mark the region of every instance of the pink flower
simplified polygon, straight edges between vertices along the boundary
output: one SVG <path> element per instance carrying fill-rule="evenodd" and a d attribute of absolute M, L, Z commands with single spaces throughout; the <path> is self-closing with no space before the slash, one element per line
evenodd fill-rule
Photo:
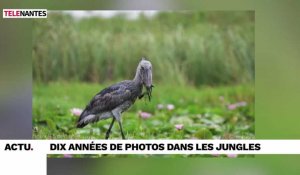
<path fill-rule="evenodd" d="M 141 118 L 146 119 L 151 117 L 152 115 L 152 114 L 145 112 L 139 111 L 139 113 L 138 113 Z"/>
<path fill-rule="evenodd" d="M 63 154 L 64 158 L 70 158 L 74 157 L 70 154 L 64 154 L 64 156 Z"/>
<path fill-rule="evenodd" d="M 182 130 L 184 125 L 182 124 L 176 124 L 175 126 L 176 130 Z"/>
<path fill-rule="evenodd" d="M 162 104 L 158 104 L 157 107 L 160 111 L 161 110 L 164 108 L 164 105 Z"/>
<path fill-rule="evenodd" d="M 236 104 L 230 104 L 226 107 L 230 110 L 232 110 L 236 109 L 237 105 L 236 107 Z"/>
<path fill-rule="evenodd" d="M 241 102 L 236 103 L 236 106 L 240 107 L 248 105 L 247 104 L 247 102 L 243 101 Z"/>
<path fill-rule="evenodd" d="M 227 157 L 231 158 L 235 158 L 239 156 L 236 154 L 227 154 Z"/>
<path fill-rule="evenodd" d="M 243 101 L 242 102 L 238 102 L 233 104 L 230 104 L 226 107 L 230 110 L 233 110 L 239 107 L 242 107 L 247 105 L 247 102 Z"/>
<path fill-rule="evenodd" d="M 174 110 L 175 106 L 173 104 L 169 104 L 168 103 L 167 108 L 169 111 Z"/>
<path fill-rule="evenodd" d="M 80 116 L 82 112 L 82 109 L 76 108 L 72 108 L 70 111 L 72 115 L 76 116 Z"/>

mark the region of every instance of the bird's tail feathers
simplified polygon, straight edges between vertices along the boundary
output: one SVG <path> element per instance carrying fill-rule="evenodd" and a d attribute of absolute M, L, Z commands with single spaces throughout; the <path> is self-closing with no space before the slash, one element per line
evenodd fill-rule
<path fill-rule="evenodd" d="M 90 116 L 89 115 L 87 110 L 85 109 L 81 114 L 77 122 L 77 126 L 75 127 L 80 128 L 86 127 L 85 126 L 89 123 L 87 122 L 86 121 L 86 117 Z"/>
<path fill-rule="evenodd" d="M 82 128 L 86 126 L 88 124 L 81 121 L 80 121 L 78 122 L 77 123 L 76 127 L 78 128 Z"/>

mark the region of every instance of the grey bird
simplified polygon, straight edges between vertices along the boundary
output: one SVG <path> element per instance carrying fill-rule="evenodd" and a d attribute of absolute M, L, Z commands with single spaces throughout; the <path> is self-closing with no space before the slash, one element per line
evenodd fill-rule
<path fill-rule="evenodd" d="M 92 123 L 105 119 L 112 118 L 112 121 L 106 133 L 105 139 L 109 138 L 110 133 L 115 121 L 117 121 L 119 125 L 121 134 L 123 140 L 125 137 L 122 126 L 121 118 L 121 114 L 128 109 L 133 105 L 137 98 L 141 99 L 146 94 L 151 102 L 152 94 L 152 88 L 154 87 L 152 84 L 152 67 L 151 62 L 142 58 L 137 67 L 135 76 L 133 80 L 126 80 L 113 85 L 104 89 L 94 96 L 86 107 L 81 114 L 79 119 L 77 123 L 77 128 L 84 128 L 87 124 Z M 144 85 L 146 88 L 146 92 L 142 93 Z"/>

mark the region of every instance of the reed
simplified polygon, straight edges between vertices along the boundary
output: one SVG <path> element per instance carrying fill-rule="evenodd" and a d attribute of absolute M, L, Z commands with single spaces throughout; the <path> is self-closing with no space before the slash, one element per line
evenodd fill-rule
<path fill-rule="evenodd" d="M 89 18 L 77 20 L 68 15 L 60 13 L 50 13 L 47 19 L 40 19 L 34 20 L 33 27 L 33 78 L 35 82 L 44 83 L 55 81 L 72 81 L 95 82 L 101 83 L 111 81 L 133 78 L 136 66 L 141 57 L 147 57 L 153 63 L 153 83 L 182 84 L 196 85 L 217 85 L 236 84 L 253 82 L 254 78 L 254 12 L 163 12 L 150 19 L 142 15 L 136 20 L 129 20 L 120 15 L 109 19 L 95 18 Z"/>

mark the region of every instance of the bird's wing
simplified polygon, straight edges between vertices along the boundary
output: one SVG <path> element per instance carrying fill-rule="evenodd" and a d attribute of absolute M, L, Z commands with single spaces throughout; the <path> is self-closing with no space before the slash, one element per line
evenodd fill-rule
<path fill-rule="evenodd" d="M 126 101 L 131 99 L 132 95 L 132 91 L 124 84 L 117 84 L 107 88 L 96 94 L 87 106 L 83 113 L 86 113 L 82 115 L 84 115 L 95 114 L 113 109 L 120 105 Z"/>

